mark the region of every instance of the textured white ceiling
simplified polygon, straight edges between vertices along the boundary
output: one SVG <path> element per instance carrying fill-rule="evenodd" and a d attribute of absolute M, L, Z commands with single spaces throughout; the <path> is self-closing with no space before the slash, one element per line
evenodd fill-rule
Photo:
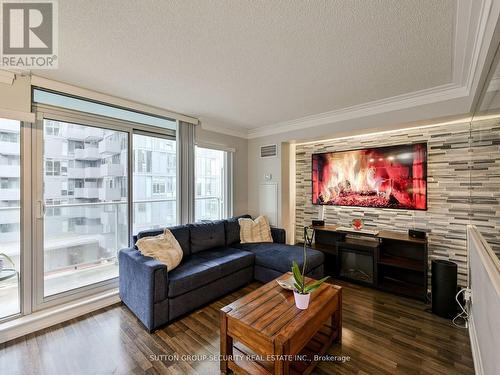
<path fill-rule="evenodd" d="M 452 59 L 455 7 L 453 0 L 364 0 L 353 1 L 313 0 L 232 1 L 210 0 L 128 1 L 67 0 L 59 2 L 59 70 L 40 71 L 35 74 L 195 116 L 210 124 L 249 129 L 316 114 L 448 83 L 452 78 Z"/>

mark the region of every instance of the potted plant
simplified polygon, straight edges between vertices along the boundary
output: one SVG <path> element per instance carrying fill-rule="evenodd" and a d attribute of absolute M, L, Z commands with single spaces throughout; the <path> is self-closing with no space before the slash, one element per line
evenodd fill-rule
<path fill-rule="evenodd" d="M 294 281 L 294 296 L 296 307 L 300 309 L 307 309 L 309 305 L 310 295 L 313 291 L 320 287 L 328 278 L 329 276 L 323 278 L 306 285 L 305 279 L 307 256 L 306 246 L 309 228 L 305 228 L 304 233 L 306 237 L 304 241 L 303 252 L 303 263 L 302 272 L 301 272 L 297 263 L 293 260 L 292 266 L 292 270 Z"/>
<path fill-rule="evenodd" d="M 3 253 L 0 253 L 0 272 L 3 271 L 4 265 L 4 259 L 9 261 L 13 266 L 15 269 L 15 265 L 14 263 L 10 257 Z"/>

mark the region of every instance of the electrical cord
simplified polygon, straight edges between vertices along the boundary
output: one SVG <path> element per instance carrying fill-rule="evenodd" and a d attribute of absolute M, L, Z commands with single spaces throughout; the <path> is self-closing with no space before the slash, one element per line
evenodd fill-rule
<path fill-rule="evenodd" d="M 464 293 L 468 290 L 465 288 L 463 288 L 456 294 L 455 299 L 460 307 L 462 311 L 453 318 L 452 323 L 456 326 L 460 328 L 467 328 L 468 326 L 468 322 L 469 314 L 467 310 L 466 309 L 468 306 L 467 300 L 464 298 L 465 303 L 464 304 L 464 305 L 461 304 L 458 298 L 461 293 Z M 465 323 L 464 324 L 464 325 L 459 324 L 455 321 L 458 319 L 463 319 Z"/>

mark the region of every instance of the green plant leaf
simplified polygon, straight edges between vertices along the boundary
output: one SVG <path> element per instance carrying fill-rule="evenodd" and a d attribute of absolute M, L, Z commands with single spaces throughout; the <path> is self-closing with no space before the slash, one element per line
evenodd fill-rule
<path fill-rule="evenodd" d="M 303 285 L 303 278 L 301 273 L 300 272 L 298 265 L 295 261 L 293 261 L 292 266 L 292 270 L 294 278 L 297 284 L 302 285 Z"/>
<path fill-rule="evenodd" d="M 294 283 L 294 287 L 298 293 L 303 293 L 303 291 L 301 287 L 296 283 Z"/>
<path fill-rule="evenodd" d="M 305 287 L 304 290 L 306 293 L 310 293 L 312 292 L 321 286 L 329 277 L 330 276 L 327 276 L 310 284 Z"/>

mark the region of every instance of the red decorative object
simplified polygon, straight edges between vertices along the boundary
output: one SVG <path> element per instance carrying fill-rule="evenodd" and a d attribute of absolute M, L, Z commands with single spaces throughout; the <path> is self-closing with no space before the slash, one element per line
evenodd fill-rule
<path fill-rule="evenodd" d="M 364 224 L 362 219 L 353 219 L 352 221 L 352 225 L 355 230 L 360 230 L 362 229 Z"/>
<path fill-rule="evenodd" d="M 427 147 L 426 143 L 414 144 L 316 154 L 312 154 L 312 196 L 313 204 L 404 209 L 427 210 Z"/>

